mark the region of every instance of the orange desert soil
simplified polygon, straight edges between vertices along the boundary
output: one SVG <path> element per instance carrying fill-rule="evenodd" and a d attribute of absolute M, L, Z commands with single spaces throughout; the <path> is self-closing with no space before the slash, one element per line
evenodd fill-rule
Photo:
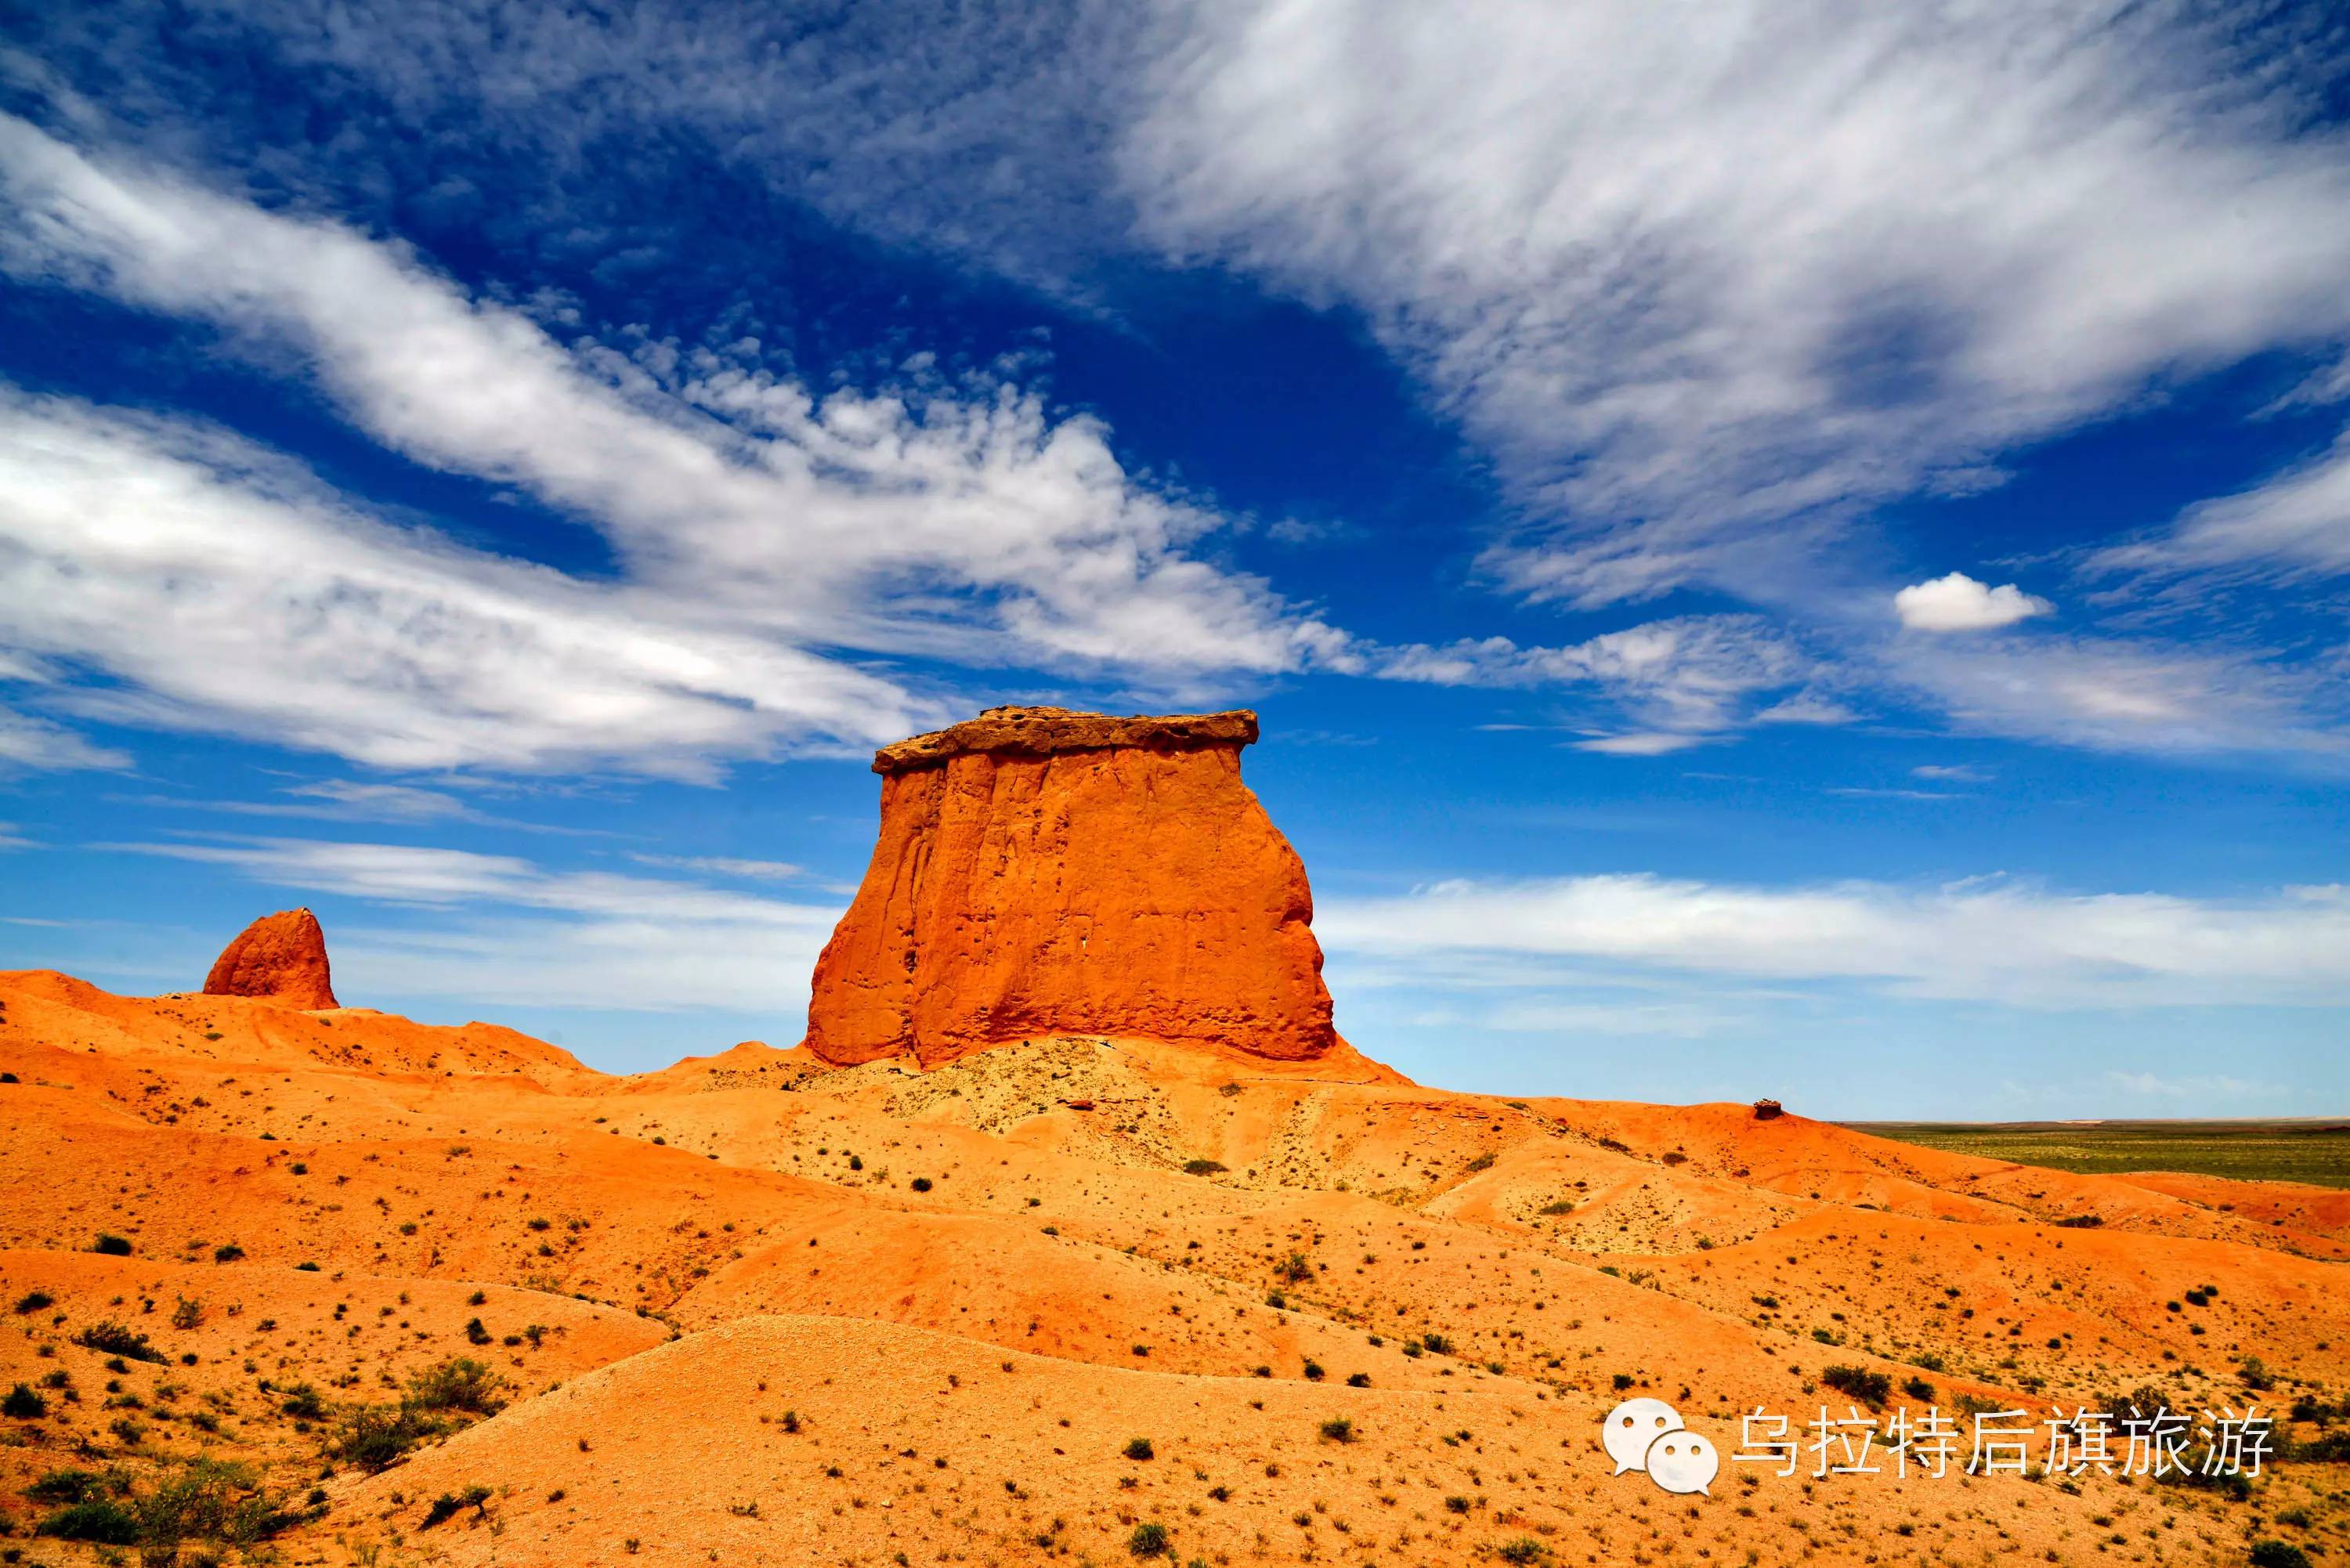
<path fill-rule="evenodd" d="M 2076 1177 L 1894 1145 L 1788 1114 L 1460 1095 L 1412 1085 L 1362 1062 L 1257 1061 L 1170 1043 L 1069 1034 L 1007 1044 L 926 1071 L 907 1058 L 846 1067 L 753 1044 L 641 1076 L 606 1076 L 513 1032 L 209 995 L 120 998 L 53 973 L 0 974 L 2 1280 L 18 1333 L 0 1337 L 0 1386 L 48 1386 L 42 1418 L 6 1421 L 0 1484 L 20 1562 L 94 1562 L 95 1548 L 27 1536 L 53 1505 L 25 1494 L 54 1470 L 120 1469 L 137 1488 L 204 1456 L 244 1462 L 301 1518 L 263 1548 L 287 1563 L 1125 1562 L 1137 1525 L 1162 1523 L 1178 1562 L 1463 1563 L 1504 1547 L 1564 1561 L 2241 1561 L 2255 1535 L 2350 1548 L 2340 1464 L 2273 1462 L 2251 1496 L 2114 1479 L 1828 1477 L 1727 1464 L 1709 1497 L 1678 1498 L 1608 1469 L 1597 1421 L 1629 1392 L 1666 1398 L 1728 1453 L 1757 1405 L 1795 1419 L 1853 1401 L 1816 1381 L 1831 1363 L 1886 1372 L 1896 1408 L 1975 1399 L 2041 1413 L 2151 1386 L 2178 1407 L 2242 1403 L 2241 1358 L 2257 1354 L 2279 1381 L 2265 1401 L 2337 1401 L 2350 1352 L 2338 1218 L 2302 1189 L 2191 1179 Z M 504 1380 L 499 1414 L 465 1413 L 380 1474 L 329 1455 L 361 1408 L 392 1409 L 418 1376 L 462 1356 Z M 164 1361 L 109 1360 L 76 1338 L 106 1321 L 146 1335 Z M 432 1502 L 488 1492 L 428 1529 Z"/>

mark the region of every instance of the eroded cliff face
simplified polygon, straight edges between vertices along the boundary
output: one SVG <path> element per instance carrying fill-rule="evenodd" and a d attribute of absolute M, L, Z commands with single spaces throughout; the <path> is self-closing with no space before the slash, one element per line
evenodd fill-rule
<path fill-rule="evenodd" d="M 209 973 L 203 990 L 206 994 L 242 996 L 271 1000 L 299 1010 L 337 1009 L 323 932 L 312 911 L 305 908 L 270 914 L 254 921 L 224 950 Z"/>
<path fill-rule="evenodd" d="M 1293 1062 L 1322 1056 L 1336 1042 L 1304 865 L 1240 778 L 1240 750 L 1257 737 L 1253 712 L 1129 719 L 1029 708 L 992 710 L 972 722 L 883 749 L 873 766 L 883 777 L 879 842 L 857 897 L 817 961 L 806 1044 L 825 1060 L 844 1064 L 910 1053 L 933 1065 L 997 1044 L 1063 1033 L 1166 1039 Z"/>

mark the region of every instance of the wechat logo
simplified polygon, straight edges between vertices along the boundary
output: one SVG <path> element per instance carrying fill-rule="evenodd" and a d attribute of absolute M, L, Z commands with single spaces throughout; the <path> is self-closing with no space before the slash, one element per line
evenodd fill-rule
<path fill-rule="evenodd" d="M 1701 1493 L 1711 1497 L 1710 1485 L 1719 1472 L 1719 1454 L 1710 1439 L 1687 1430 L 1678 1412 L 1663 1401 L 1644 1397 L 1623 1401 L 1606 1417 L 1602 1445 L 1616 1466 L 1615 1474 L 1642 1469 L 1665 1491 L 1679 1494 Z"/>

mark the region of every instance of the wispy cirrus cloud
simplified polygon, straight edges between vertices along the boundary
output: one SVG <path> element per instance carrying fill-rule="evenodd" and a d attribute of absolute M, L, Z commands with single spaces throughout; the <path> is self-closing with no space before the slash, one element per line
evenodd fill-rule
<path fill-rule="evenodd" d="M 2199 503 L 2186 509 L 2170 527 L 2153 535 L 2097 550 L 2086 562 L 2091 572 L 2139 574 L 2158 576 L 2203 573 L 2279 577 L 2338 576 L 2350 571 L 2350 433 L 2344 434 L 2329 449 L 2241 492 Z"/>
<path fill-rule="evenodd" d="M 1448 880 L 1390 898 L 1325 900 L 1315 929 L 1336 959 L 1390 984 L 1543 987 L 1632 966 L 1634 970 L 1775 981 L 1859 983 L 1895 995 L 2053 1007 L 2262 1003 L 2338 1006 L 2350 1001 L 2350 890 L 2336 887 L 2286 888 L 2255 899 L 2200 899 L 2150 893 L 2073 894 L 1997 878 L 1928 888 L 1856 881 L 1805 888 L 1748 887 L 1636 875 L 1505 881 Z"/>
<path fill-rule="evenodd" d="M 2312 122 L 2307 54 L 2323 51 L 2290 20 L 2247 6 L 1852 7 L 1841 5 L 1478 7 L 1405 16 L 1362 0 L 1237 1 L 1180 9 L 1119 150 L 1142 234 L 1179 257 L 1220 259 L 1316 299 L 1347 299 L 1501 461 L 1528 508 L 1524 530 L 1488 557 L 1496 576 L 1521 593 L 1595 605 L 1692 583 L 1775 599 L 1804 576 L 1785 574 L 1865 504 L 1994 484 L 2003 452 L 2119 410 L 2162 383 L 2276 347 L 2322 351 L 2350 331 L 2350 140 Z"/>

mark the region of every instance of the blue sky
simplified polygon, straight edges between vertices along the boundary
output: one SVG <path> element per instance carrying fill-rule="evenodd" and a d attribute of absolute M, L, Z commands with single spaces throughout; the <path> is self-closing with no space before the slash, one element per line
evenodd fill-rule
<path fill-rule="evenodd" d="M 0 963 L 62 968 L 126 992 L 187 988 L 244 919 L 299 901 L 321 913 L 346 1002 L 529 1027 L 612 1069 L 801 1033 L 808 966 L 864 867 L 876 815 L 871 747 L 1005 700 L 1139 710 L 1253 705 L 1265 726 L 1246 774 L 1309 865 L 1343 1033 L 1419 1078 L 1469 1088 L 1676 1100 L 1762 1096 L 1845 1117 L 2340 1114 L 2350 1107 L 2350 25 L 2324 6 L 1471 6 L 1418 16 L 1339 0 L 1011 7 L 144 4 L 19 9 L 0 57 Z"/>

